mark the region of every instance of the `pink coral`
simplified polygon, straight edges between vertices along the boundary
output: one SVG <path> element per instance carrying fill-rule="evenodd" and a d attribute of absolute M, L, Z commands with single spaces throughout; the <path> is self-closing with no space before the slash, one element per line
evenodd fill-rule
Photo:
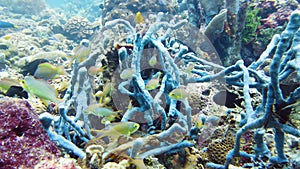
<path fill-rule="evenodd" d="M 33 110 L 27 101 L 23 100 L 8 98 L 2 98 L 0 101 L 0 155 L 0 169 L 18 168 L 19 167 L 27 168 L 31 168 L 35 165 L 41 160 L 46 159 L 50 159 L 58 157 L 60 153 L 54 142 L 51 141 L 46 133 L 42 127 L 37 114 Z"/>

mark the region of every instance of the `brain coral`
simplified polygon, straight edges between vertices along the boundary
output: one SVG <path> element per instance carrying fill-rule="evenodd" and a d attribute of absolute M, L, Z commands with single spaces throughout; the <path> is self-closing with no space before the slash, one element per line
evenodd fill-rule
<path fill-rule="evenodd" d="M 234 140 L 233 137 L 226 137 L 221 140 L 218 140 L 213 142 L 208 145 L 208 149 L 207 151 L 209 159 L 209 160 L 215 163 L 222 164 L 224 163 L 226 159 L 226 155 L 228 151 L 229 151 L 233 148 L 234 144 Z"/>
<path fill-rule="evenodd" d="M 1 98 L 0 101 L 0 155 L 0 169 L 21 168 L 32 168 L 41 160 L 54 158 L 59 156 L 59 151 L 56 146 L 55 143 L 50 140 L 46 133 L 43 129 L 37 115 L 33 110 L 27 101 L 18 99 L 6 98 Z"/>

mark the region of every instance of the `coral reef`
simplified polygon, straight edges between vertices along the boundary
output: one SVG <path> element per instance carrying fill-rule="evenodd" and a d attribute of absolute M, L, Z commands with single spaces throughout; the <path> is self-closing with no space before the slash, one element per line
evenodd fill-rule
<path fill-rule="evenodd" d="M 63 29 L 64 30 L 63 34 L 69 39 L 75 40 L 79 41 L 83 39 L 89 39 L 94 32 L 94 30 L 93 32 L 94 27 L 86 18 L 82 17 L 72 17 L 64 24 Z"/>
<path fill-rule="evenodd" d="M 273 99 L 262 92 L 263 99 L 261 104 L 252 103 L 249 87 L 258 89 L 258 91 L 266 91 L 273 92 L 273 88 L 268 89 L 267 84 L 271 82 L 272 86 L 274 82 L 272 79 L 277 77 L 272 72 L 272 65 L 277 61 L 274 57 L 270 67 L 270 77 L 265 79 L 265 76 L 250 70 L 259 68 L 279 39 L 277 34 L 274 39 L 259 60 L 246 67 L 241 60 L 228 67 L 224 67 L 204 60 L 195 56 L 195 53 L 182 43 L 175 40 L 170 32 L 177 30 L 187 24 L 186 20 L 181 21 L 176 18 L 169 23 L 160 19 L 161 13 L 154 22 L 141 29 L 135 29 L 127 20 L 119 19 L 106 22 L 103 28 L 91 38 L 92 46 L 92 51 L 88 58 L 81 62 L 75 60 L 73 64 L 71 81 L 58 111 L 59 115 L 51 117 L 46 114 L 40 116 L 44 127 L 52 139 L 58 141 L 70 152 L 78 157 L 92 160 L 86 160 L 83 164 L 90 167 L 93 165 L 102 166 L 101 156 L 105 160 L 104 164 L 111 160 L 118 163 L 124 159 L 131 159 L 130 163 L 134 163 L 134 159 L 145 159 L 152 155 L 160 155 L 171 154 L 175 157 L 183 153 L 184 148 L 194 146 L 192 142 L 183 138 L 195 138 L 194 128 L 192 120 L 192 109 L 187 96 L 183 94 L 187 84 L 210 82 L 217 79 L 225 79 L 228 84 L 242 88 L 245 113 L 241 113 L 240 124 L 242 128 L 237 130 L 235 142 L 230 138 L 227 144 L 211 142 L 207 141 L 208 151 L 207 159 L 218 163 L 225 162 L 226 169 L 236 156 L 243 156 L 243 158 L 254 158 L 253 150 L 245 148 L 240 149 L 242 134 L 244 138 L 244 146 L 251 145 L 253 135 L 243 135 L 248 129 L 243 128 L 253 125 L 252 121 L 262 120 L 268 113 L 271 103 L 266 106 L 266 99 Z M 122 110 L 120 122 L 134 121 L 140 124 L 142 132 L 127 139 L 122 136 L 109 137 L 108 135 L 93 138 L 90 131 L 95 126 L 102 128 L 99 124 L 99 120 L 90 120 L 84 110 L 95 101 L 94 94 L 93 77 L 86 71 L 100 62 L 105 66 L 110 58 L 116 62 L 113 66 L 109 64 L 109 70 L 116 70 L 113 74 L 107 74 L 106 78 L 110 78 L 118 92 L 116 101 L 113 97 L 110 103 L 105 103 L 113 106 L 118 110 Z M 267 128 L 275 128 L 277 132 L 282 128 L 288 132 L 297 136 L 297 130 L 275 120 L 277 116 L 269 115 Z M 253 137 L 256 143 L 255 153 L 259 159 L 265 147 L 262 141 L 263 131 L 257 130 Z M 93 154 L 85 153 L 77 148 L 83 143 L 88 144 L 87 148 L 92 145 L 103 147 L 105 153 L 99 152 Z M 276 146 L 279 161 L 271 159 L 272 163 L 280 163 L 286 159 L 282 157 L 282 150 L 281 146 Z M 146 85 L 152 78 L 157 78 L 156 88 L 146 89 Z M 292 93 L 291 99 L 283 104 L 287 105 L 294 103 L 298 95 L 297 90 Z M 158 63 L 151 65 L 147 63 L 157 52 Z M 281 133 L 275 133 L 275 144 L 282 144 Z M 289 62 L 290 69 L 296 68 L 291 55 L 284 62 Z M 214 124 L 218 118 L 205 117 L 208 123 Z M 253 109 L 261 110 L 262 105 L 267 112 L 260 111 L 260 116 L 256 116 Z M 124 101 L 121 97 L 128 98 L 124 105 L 120 106 L 117 99 Z M 75 119 L 67 113 L 74 108 L 76 112 Z M 54 121 L 55 132 L 49 131 L 49 124 Z M 206 163 L 210 167 L 223 167 L 219 164 Z M 190 71 L 187 66 L 189 62 L 195 64 Z M 297 15 L 295 11 L 291 24 L 295 22 Z M 172 96 L 173 90 L 182 91 Z M 228 124 L 237 124 L 234 119 Z M 85 125 L 79 125 L 78 121 L 83 121 Z M 63 132 L 67 139 L 60 137 Z M 218 154 L 222 149 L 223 155 Z M 209 67 L 203 69 L 204 64 Z M 86 162 L 93 160 L 93 164 Z M 277 136 L 281 138 L 276 142 Z M 139 116 L 142 111 L 144 116 Z M 217 134 L 219 130 L 215 129 Z"/>
<path fill-rule="evenodd" d="M 297 168 L 299 164 L 299 107 L 299 22 L 300 14 L 293 0 L 284 2 L 278 1 L 240 1 L 236 0 L 188 1 L 169 1 L 159 0 L 152 2 L 131 0 L 124 2 L 119 0 L 97 1 L 88 0 L 75 3 L 70 0 L 65 0 L 60 9 L 43 8 L 43 14 L 15 14 L 10 12 L 12 7 L 0 7 L 0 20 L 8 21 L 17 25 L 18 29 L 0 29 L 0 87 L 1 91 L 0 96 L 22 97 L 16 93 L 8 94 L 9 87 L 18 87 L 21 91 L 28 88 L 29 93 L 20 100 L 6 97 L 0 100 L 0 117 L 4 122 L 0 126 L 6 126 L 0 134 L 1 142 L 0 168 L 8 168 L 13 165 L 30 168 L 137 168 L 265 168 L 278 167 Z M 57 68 L 64 68 L 66 74 L 55 79 L 50 78 L 42 84 L 55 86 L 55 90 L 49 90 L 46 94 L 40 90 L 34 92 L 36 82 L 30 85 L 25 80 L 40 81 L 29 76 L 35 74 L 38 68 L 43 70 L 47 64 Z M 17 158 L 30 159 L 25 162 L 13 161 L 6 153 L 12 153 Z M 20 148 L 8 149 L 10 142 L 20 142 Z M 53 95 L 50 102 L 45 101 L 45 95 Z M 54 143 L 58 144 L 61 152 L 55 147 Z M 50 62 L 42 67 L 41 62 Z M 31 154 L 41 155 L 39 159 Z"/>
<path fill-rule="evenodd" d="M 1 121 L 0 128 L 1 132 L 0 137 L 1 143 L 0 147 L 1 151 L 0 160 L 0 168 L 13 168 L 17 167 L 32 168 L 42 160 L 54 160 L 60 155 L 59 151 L 54 142 L 51 141 L 46 133 L 43 129 L 37 115 L 32 109 L 28 102 L 23 100 L 8 98 L 0 98 L 0 117 Z"/>
<path fill-rule="evenodd" d="M 130 0 L 126 2 L 126 3 L 121 0 L 107 0 L 109 1 L 105 1 L 102 16 L 103 23 L 105 23 L 108 21 L 115 19 L 122 18 L 126 19 L 133 18 L 132 16 L 134 16 L 137 12 L 150 13 L 155 13 L 163 11 L 170 14 L 175 14 L 176 3 L 173 1 L 170 2 L 158 0 L 149 2 L 144 0 L 140 1 Z M 133 24 L 133 20 L 129 21 Z M 116 4 L 120 4 L 118 6 L 114 5 Z"/>

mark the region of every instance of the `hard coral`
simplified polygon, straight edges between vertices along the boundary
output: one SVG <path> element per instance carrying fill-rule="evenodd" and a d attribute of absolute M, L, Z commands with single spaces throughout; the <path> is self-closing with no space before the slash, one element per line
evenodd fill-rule
<path fill-rule="evenodd" d="M 209 160 L 216 163 L 224 163 L 226 159 L 226 155 L 228 151 L 229 151 L 233 148 L 234 144 L 234 138 L 232 137 L 226 137 L 221 140 L 213 142 L 209 144 L 207 152 L 208 154 Z"/>
<path fill-rule="evenodd" d="M 164 11 L 165 13 L 174 14 L 175 12 L 175 6 L 173 2 L 169 2 L 165 4 L 164 5 L 164 1 L 157 0 L 153 1 L 148 1 L 142 0 L 144 1 L 129 0 L 125 4 L 123 0 L 106 0 L 105 3 L 102 16 L 103 18 L 104 23 L 110 20 L 116 19 L 119 18 L 126 18 L 129 16 L 133 16 L 139 11 L 144 13 L 148 12 L 152 13 Z M 116 6 L 115 4 L 120 4 Z"/>
<path fill-rule="evenodd" d="M 90 38 L 93 33 L 94 33 L 93 29 L 93 25 L 85 18 L 81 17 L 71 17 L 64 26 L 63 29 L 65 31 L 64 33 L 67 38 L 73 40 L 77 40 L 86 39 Z"/>
<path fill-rule="evenodd" d="M 0 148 L 1 152 L 0 157 L 0 168 L 6 169 L 18 167 L 22 167 L 31 168 L 35 165 L 41 160 L 46 159 L 51 159 L 59 156 L 59 151 L 56 146 L 49 138 L 46 133 L 42 128 L 38 116 L 33 110 L 27 101 L 23 100 L 7 98 L 2 98 L 0 101 L 0 141 L 1 143 Z"/>
<path fill-rule="evenodd" d="M 96 168 L 102 168 L 103 166 L 102 156 L 104 151 L 104 148 L 100 145 L 91 145 L 87 146 L 85 151 L 86 153 L 86 157 L 83 159 L 79 159 L 79 163 L 82 167 L 83 168 L 87 169 Z"/>

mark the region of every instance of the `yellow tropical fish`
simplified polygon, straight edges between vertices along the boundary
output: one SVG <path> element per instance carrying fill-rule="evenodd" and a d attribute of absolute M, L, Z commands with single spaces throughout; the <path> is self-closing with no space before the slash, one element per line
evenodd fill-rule
<path fill-rule="evenodd" d="M 105 98 L 113 96 L 112 95 L 112 93 L 115 89 L 113 83 L 109 82 L 106 82 L 103 87 L 103 91 L 100 99 L 100 103 L 104 103 L 102 102 L 106 99 Z"/>
<path fill-rule="evenodd" d="M 47 80 L 56 78 L 60 75 L 67 75 L 67 73 L 64 69 L 63 67 L 59 67 L 51 64 L 52 63 L 47 62 L 39 64 L 37 69 L 36 70 L 34 74 L 34 77 L 39 78 L 41 78 Z"/>
<path fill-rule="evenodd" d="M 109 82 L 106 82 L 103 87 L 103 94 L 102 92 L 103 96 L 111 96 L 113 91 L 115 90 L 113 83 Z"/>
<path fill-rule="evenodd" d="M 130 135 L 138 130 L 140 126 L 138 123 L 132 122 L 120 122 L 118 123 L 113 123 L 111 124 L 107 127 L 101 130 L 90 130 L 93 132 L 97 133 L 97 135 L 101 135 L 97 138 L 109 137 L 113 138 L 117 138 L 123 135 L 129 137 Z"/>
<path fill-rule="evenodd" d="M 101 103 L 96 103 L 98 104 L 93 104 L 89 106 L 88 107 L 85 111 L 86 114 L 93 114 L 99 117 L 104 117 L 102 121 L 103 124 L 105 124 L 105 122 L 110 121 L 108 122 L 115 120 L 116 117 L 119 117 L 118 112 L 121 112 L 119 111 L 113 111 L 111 108 L 103 107 L 103 104 Z"/>
<path fill-rule="evenodd" d="M 136 71 L 136 70 L 132 68 L 129 68 L 125 69 L 121 72 L 120 77 L 121 79 L 126 80 L 131 79 L 134 73 L 135 75 Z"/>
<path fill-rule="evenodd" d="M 135 18 L 136 25 L 137 24 L 144 24 L 145 22 L 144 18 L 141 13 L 142 12 L 137 12 Z"/>
<path fill-rule="evenodd" d="M 93 76 L 95 76 L 99 74 L 100 72 L 104 72 L 107 66 L 100 67 L 100 68 L 96 66 L 92 66 L 88 69 L 88 73 Z"/>
<path fill-rule="evenodd" d="M 35 79 L 34 77 L 30 76 L 26 76 L 23 81 L 22 84 L 23 88 L 28 92 L 38 97 L 43 101 L 51 101 L 57 104 L 59 103 L 59 99 L 57 97 L 58 95 L 56 90 L 49 84 L 44 80 L 40 79 Z M 46 104 L 47 106 L 47 102 L 43 102 Z"/>
<path fill-rule="evenodd" d="M 4 34 L 3 39 L 8 40 L 9 40 L 13 37 L 10 35 L 5 35 Z"/>
<path fill-rule="evenodd" d="M 170 98 L 172 99 L 179 100 L 183 100 L 187 99 L 189 95 L 187 91 L 182 87 L 178 87 L 180 88 L 177 88 L 173 90 L 169 93 Z"/>
<path fill-rule="evenodd" d="M 74 48 L 73 53 L 75 54 L 72 56 L 72 60 L 78 60 L 76 61 L 81 62 L 83 61 L 88 57 L 91 52 L 91 48 L 89 40 L 85 39 L 83 39 L 80 43 L 80 45 Z"/>
<path fill-rule="evenodd" d="M 148 81 L 145 87 L 146 90 L 153 90 L 160 86 L 160 82 L 159 84 L 160 80 L 160 77 L 162 73 L 161 72 L 157 72 L 154 76 L 154 78 Z"/>
<path fill-rule="evenodd" d="M 6 93 L 8 89 L 12 86 L 20 86 L 20 84 L 17 80 L 8 78 L 5 77 L 5 78 L 0 79 L 0 91 L 4 93 Z"/>
<path fill-rule="evenodd" d="M 203 128 L 204 124 L 201 118 L 197 116 L 196 117 L 192 117 L 192 120 L 195 126 L 195 127 L 200 129 Z"/>

